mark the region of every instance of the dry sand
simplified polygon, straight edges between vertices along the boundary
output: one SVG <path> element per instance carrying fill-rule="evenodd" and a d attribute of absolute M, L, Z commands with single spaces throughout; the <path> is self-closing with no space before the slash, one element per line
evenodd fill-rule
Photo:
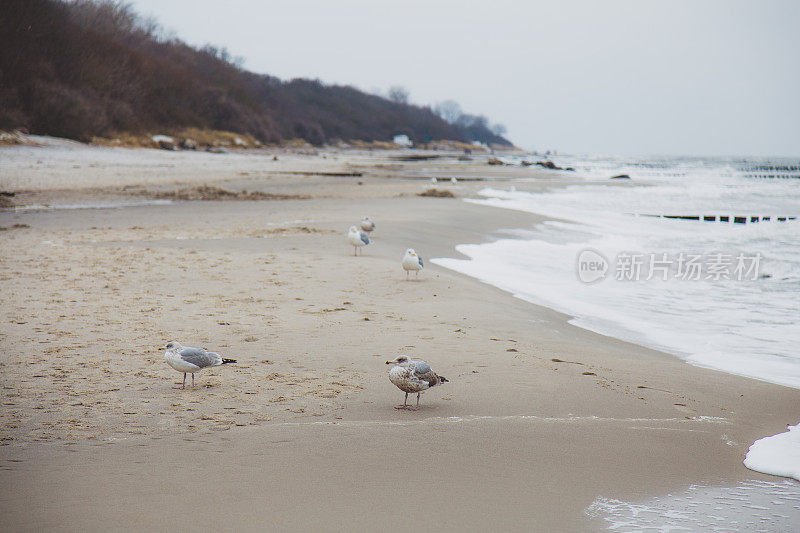
<path fill-rule="evenodd" d="M 310 155 L 259 153 L 216 155 L 76 147 L 0 148 L 0 190 L 14 191 L 17 205 L 138 203 L 204 185 L 291 198 L 254 201 L 193 201 L 110 209 L 65 209 L 0 212 L 0 268 L 2 371 L 0 527 L 4 529 L 83 529 L 420 530 L 586 530 L 598 527 L 583 511 L 598 496 L 623 499 L 660 495 L 696 483 L 723 484 L 745 479 L 771 479 L 746 469 L 740 462 L 752 441 L 793 424 L 799 391 L 688 365 L 671 356 L 569 326 L 567 316 L 520 301 L 492 287 L 427 263 L 419 281 L 406 282 L 399 260 L 410 245 L 426 258 L 453 256 L 455 243 L 482 242 L 505 235 L 504 229 L 533 227 L 540 217 L 416 194 L 430 188 L 429 177 L 538 177 L 538 181 L 516 187 L 555 187 L 573 178 L 541 170 L 487 166 L 484 160 L 397 161 L 392 153 L 340 152 Z M 427 392 L 417 413 L 392 409 L 404 396 L 387 381 L 385 361 L 401 353 L 426 360 L 451 382 Z M 196 389 L 174 389 L 181 376 L 164 363 L 160 347 L 170 340 L 212 349 L 239 362 L 198 374 Z M 354 258 L 343 231 L 366 213 L 376 221 L 375 242 Z M 435 186 L 465 198 L 483 186 L 479 181 Z"/>

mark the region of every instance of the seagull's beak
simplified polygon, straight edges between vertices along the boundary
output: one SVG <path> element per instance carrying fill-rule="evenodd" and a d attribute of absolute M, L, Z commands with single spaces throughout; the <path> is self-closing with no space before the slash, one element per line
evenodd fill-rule
<path fill-rule="evenodd" d="M 386 361 L 386 364 L 391 364 L 395 362 L 396 361 Z"/>

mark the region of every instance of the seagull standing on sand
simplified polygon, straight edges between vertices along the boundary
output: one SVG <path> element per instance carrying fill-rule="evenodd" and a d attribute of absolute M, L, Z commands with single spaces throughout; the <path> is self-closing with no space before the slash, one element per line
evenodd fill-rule
<path fill-rule="evenodd" d="M 417 255 L 414 249 L 408 249 L 405 254 L 402 261 L 402 267 L 406 272 L 408 281 L 409 277 L 409 271 L 415 271 L 415 276 L 418 277 L 418 273 L 423 267 L 423 262 L 422 258 Z"/>
<path fill-rule="evenodd" d="M 358 248 L 364 246 L 369 245 L 371 242 L 368 236 L 365 232 L 358 230 L 355 226 L 351 226 L 349 230 L 348 236 L 348 240 L 350 244 L 354 246 L 354 256 L 357 255 Z"/>
<path fill-rule="evenodd" d="M 360 225 L 361 229 L 366 232 L 371 232 L 375 229 L 375 225 L 373 221 L 371 220 L 369 216 L 366 216 L 361 219 Z"/>
<path fill-rule="evenodd" d="M 236 360 L 223 358 L 217 353 L 208 351 L 204 349 L 191 347 L 184 347 L 179 343 L 175 341 L 171 341 L 165 347 L 165 352 L 164 357 L 167 363 L 175 370 L 183 373 L 183 383 L 181 388 L 185 388 L 186 378 L 187 373 L 192 373 L 192 387 L 194 387 L 194 373 L 208 367 L 218 366 L 230 363 L 236 363 Z"/>
<path fill-rule="evenodd" d="M 450 381 L 445 378 L 436 374 L 426 362 L 411 360 L 407 357 L 402 355 L 391 361 L 385 363 L 394 365 L 389 371 L 389 380 L 402 391 L 406 393 L 403 405 L 394 406 L 397 409 L 419 410 L 420 394 L 431 387 Z M 417 402 L 416 407 L 407 405 L 408 393 L 417 393 Z"/>

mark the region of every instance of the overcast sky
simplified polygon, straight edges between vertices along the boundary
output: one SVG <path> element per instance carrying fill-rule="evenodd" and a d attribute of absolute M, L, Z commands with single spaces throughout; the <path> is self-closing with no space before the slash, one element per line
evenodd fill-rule
<path fill-rule="evenodd" d="M 351 85 L 372 92 L 396 85 L 407 87 L 413 103 L 427 105 L 452 98 L 466 110 L 507 126 L 509 139 L 527 149 L 557 149 L 562 152 L 615 154 L 760 155 L 800 156 L 800 0 L 693 0 L 649 1 L 551 0 L 547 2 L 498 0 L 291 0 L 133 0 L 133 7 L 142 15 L 155 17 L 167 31 L 195 46 L 207 43 L 226 47 L 232 55 L 244 57 L 246 69 L 287 79 L 298 77 L 318 78 L 325 82 Z"/>

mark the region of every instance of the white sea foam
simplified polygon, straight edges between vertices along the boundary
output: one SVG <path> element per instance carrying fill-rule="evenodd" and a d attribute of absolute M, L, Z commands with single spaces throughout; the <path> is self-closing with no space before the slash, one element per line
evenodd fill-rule
<path fill-rule="evenodd" d="M 680 493 L 672 494 L 642 502 L 627 502 L 599 496 L 586 511 L 587 515 L 603 523 L 608 530 L 624 532 L 656 531 L 661 532 L 684 531 L 718 531 L 722 532 L 739 531 L 755 532 L 796 531 L 800 518 L 800 484 L 787 480 L 780 482 L 748 481 L 732 486 L 713 487 L 695 485 Z"/>
<path fill-rule="evenodd" d="M 483 189 L 481 199 L 469 202 L 542 214 L 553 218 L 522 239 L 504 239 L 485 244 L 457 246 L 457 250 L 470 259 L 433 259 L 435 263 L 475 277 L 506 290 L 519 297 L 573 315 L 572 323 L 590 330 L 668 351 L 696 364 L 800 388 L 800 331 L 795 322 L 800 313 L 800 257 L 795 253 L 800 242 L 799 221 L 778 222 L 774 217 L 800 215 L 800 180 L 754 180 L 735 175 L 724 165 L 706 165 L 699 174 L 679 165 L 658 177 L 650 176 L 643 186 L 612 182 L 573 186 L 544 193 Z M 729 272 L 734 277 L 735 258 L 740 254 L 750 261 L 759 256 L 758 272 L 751 272 L 743 279 L 675 280 L 676 260 L 680 253 L 702 255 L 708 263 L 717 252 L 731 257 Z M 611 262 L 622 253 L 642 253 L 645 260 L 640 281 L 619 281 L 612 267 L 605 279 L 593 284 L 583 284 L 576 275 L 576 258 L 586 248 L 596 250 Z M 643 217 L 635 214 L 771 216 L 770 222 L 740 224 Z M 647 265 L 651 253 L 659 257 L 666 252 L 673 263 L 666 282 L 655 269 L 651 280 Z"/>
<path fill-rule="evenodd" d="M 745 466 L 753 470 L 769 474 L 788 477 L 800 480 L 800 425 L 788 426 L 788 431 L 773 436 L 761 438 L 751 445 L 744 461 Z"/>

